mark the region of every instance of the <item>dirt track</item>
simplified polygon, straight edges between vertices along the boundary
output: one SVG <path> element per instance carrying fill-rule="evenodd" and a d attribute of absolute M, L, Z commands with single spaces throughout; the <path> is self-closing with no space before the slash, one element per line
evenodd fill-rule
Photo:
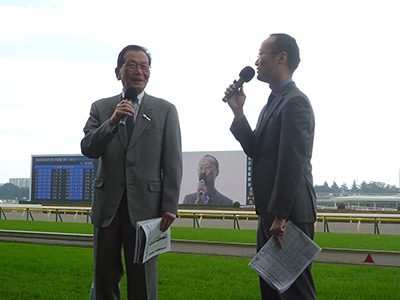
<path fill-rule="evenodd" d="M 374 223 L 348 223 L 328 222 L 329 232 L 356 233 L 361 233 L 374 234 Z M 207 219 L 203 219 L 200 223 L 200 227 L 221 228 L 234 228 L 234 224 L 233 220 L 225 220 Z M 378 226 L 380 234 L 400 234 L 400 224 L 379 224 Z M 239 223 L 240 229 L 257 229 L 257 220 L 240 220 Z M 174 222 L 173 226 L 184 226 L 189 227 L 193 226 L 193 220 L 186 218 L 184 219 L 178 219 Z M 316 224 L 316 232 L 324 232 L 324 225 L 321 221 Z"/>

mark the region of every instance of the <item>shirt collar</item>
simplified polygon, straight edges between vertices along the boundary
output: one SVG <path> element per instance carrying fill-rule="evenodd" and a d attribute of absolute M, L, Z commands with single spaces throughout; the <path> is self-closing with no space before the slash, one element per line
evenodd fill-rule
<path fill-rule="evenodd" d="M 289 78 L 283 81 L 274 88 L 273 89 L 271 92 L 271 94 L 276 95 L 280 92 L 280 90 L 288 84 L 292 82 L 292 78 Z"/>
<path fill-rule="evenodd" d="M 139 106 L 141 104 L 144 96 L 144 91 L 137 96 Z"/>

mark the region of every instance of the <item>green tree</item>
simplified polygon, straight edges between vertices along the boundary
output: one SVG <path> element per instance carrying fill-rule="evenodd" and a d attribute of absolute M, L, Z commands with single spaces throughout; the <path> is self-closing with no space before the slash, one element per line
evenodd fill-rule
<path fill-rule="evenodd" d="M 28 199 L 29 197 L 29 188 L 19 188 L 19 187 L 15 185 L 10 183 L 7 183 L 2 186 L 0 186 L 0 199 L 7 200 L 21 200 L 25 198 Z"/>
<path fill-rule="evenodd" d="M 361 193 L 368 193 L 368 189 L 366 181 L 364 181 L 360 184 L 359 191 Z"/>
<path fill-rule="evenodd" d="M 339 203 L 337 203 L 337 209 L 345 209 L 345 204 L 341 202 Z"/>
<path fill-rule="evenodd" d="M 325 180 L 324 185 L 320 186 L 315 186 L 314 188 L 316 193 L 332 193 L 332 189 L 331 189 L 326 181 Z"/>
<path fill-rule="evenodd" d="M 342 193 L 342 194 L 347 195 L 349 193 L 349 189 L 346 183 L 343 183 L 340 187 L 340 189 Z"/>
<path fill-rule="evenodd" d="M 359 193 L 359 189 L 358 185 L 357 185 L 355 180 L 354 180 L 350 191 L 354 194 Z"/>
<path fill-rule="evenodd" d="M 341 192 L 340 188 L 339 187 L 335 181 L 334 181 L 331 187 L 331 189 L 332 193 L 336 194 L 340 194 Z"/>
<path fill-rule="evenodd" d="M 398 194 L 400 192 L 399 188 L 398 188 L 394 185 L 386 185 L 385 190 L 387 193 L 394 194 Z"/>
<path fill-rule="evenodd" d="M 372 182 L 366 183 L 365 181 L 361 184 L 360 188 L 360 192 L 364 194 L 396 194 L 398 193 L 398 189 L 397 187 L 392 185 L 388 185 L 382 182 L 370 181 Z"/>

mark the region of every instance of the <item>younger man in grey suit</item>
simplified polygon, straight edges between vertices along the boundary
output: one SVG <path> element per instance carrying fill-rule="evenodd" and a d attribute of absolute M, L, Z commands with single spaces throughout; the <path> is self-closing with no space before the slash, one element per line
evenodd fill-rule
<path fill-rule="evenodd" d="M 313 188 L 313 180 L 311 170 L 311 162 L 314 134 L 314 116 L 312 108 L 307 96 L 300 91 L 292 80 L 292 76 L 300 61 L 299 50 L 295 39 L 285 34 L 273 34 L 262 43 L 256 63 L 258 74 L 258 80 L 268 83 L 272 91 L 269 100 L 261 113 L 256 127 L 253 132 L 244 114 L 243 109 L 246 97 L 242 87 L 228 102 L 234 114 L 234 120 L 231 127 L 232 133 L 240 143 L 246 154 L 253 159 L 252 180 L 256 210 L 259 217 L 257 236 L 257 247 L 258 251 L 273 235 L 283 248 L 281 237 L 285 234 L 287 226 L 286 222 L 290 220 L 308 235 L 312 240 L 314 235 L 314 223 L 316 219 L 316 197 Z M 285 299 L 308 300 L 317 299 L 310 265 L 286 292 L 280 295 L 260 278 L 260 284 L 262 299 Z M 233 92 L 235 87 L 235 82 L 226 89 L 226 94 Z"/>
<path fill-rule="evenodd" d="M 87 157 L 99 159 L 99 166 L 94 185 L 95 192 L 92 207 L 92 221 L 94 225 L 94 288 L 96 300 L 107 300 L 120 299 L 119 281 L 123 275 L 122 254 L 123 248 L 127 277 L 128 299 L 157 299 L 157 256 L 143 264 L 134 264 L 133 259 L 135 244 L 135 227 L 137 221 L 158 217 L 162 217 L 161 230 L 166 231 L 176 218 L 182 173 L 181 133 L 176 107 L 165 100 L 151 96 L 144 92 L 150 76 L 151 57 L 146 48 L 135 45 L 129 45 L 120 52 L 115 70 L 116 78 L 122 82 L 123 90 L 121 94 L 96 101 L 92 105 L 89 118 L 84 128 L 85 135 L 81 142 L 81 151 Z M 138 90 L 138 102 L 133 104 L 124 99 L 125 91 L 132 86 Z M 126 126 L 120 125 L 120 119 L 128 115 Z M 128 136 L 128 128 L 132 122 L 133 130 Z"/>

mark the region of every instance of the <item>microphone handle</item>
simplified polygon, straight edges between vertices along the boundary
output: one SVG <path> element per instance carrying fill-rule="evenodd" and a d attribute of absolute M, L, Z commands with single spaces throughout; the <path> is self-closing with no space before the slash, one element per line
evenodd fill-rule
<path fill-rule="evenodd" d="M 119 125 L 124 126 L 126 126 L 126 123 L 129 116 L 124 116 L 120 119 L 119 124 Z M 124 99 L 127 100 L 133 104 L 133 101 L 129 99 Z"/>
<path fill-rule="evenodd" d="M 236 86 L 234 90 L 230 93 L 224 96 L 225 97 L 221 100 L 225 102 L 226 102 L 230 101 L 229 100 L 237 91 L 243 84 L 246 81 L 241 77 L 236 81 L 235 86 Z"/>
<path fill-rule="evenodd" d="M 121 126 L 126 126 L 126 124 L 128 116 L 124 116 L 120 119 L 119 124 Z"/>

